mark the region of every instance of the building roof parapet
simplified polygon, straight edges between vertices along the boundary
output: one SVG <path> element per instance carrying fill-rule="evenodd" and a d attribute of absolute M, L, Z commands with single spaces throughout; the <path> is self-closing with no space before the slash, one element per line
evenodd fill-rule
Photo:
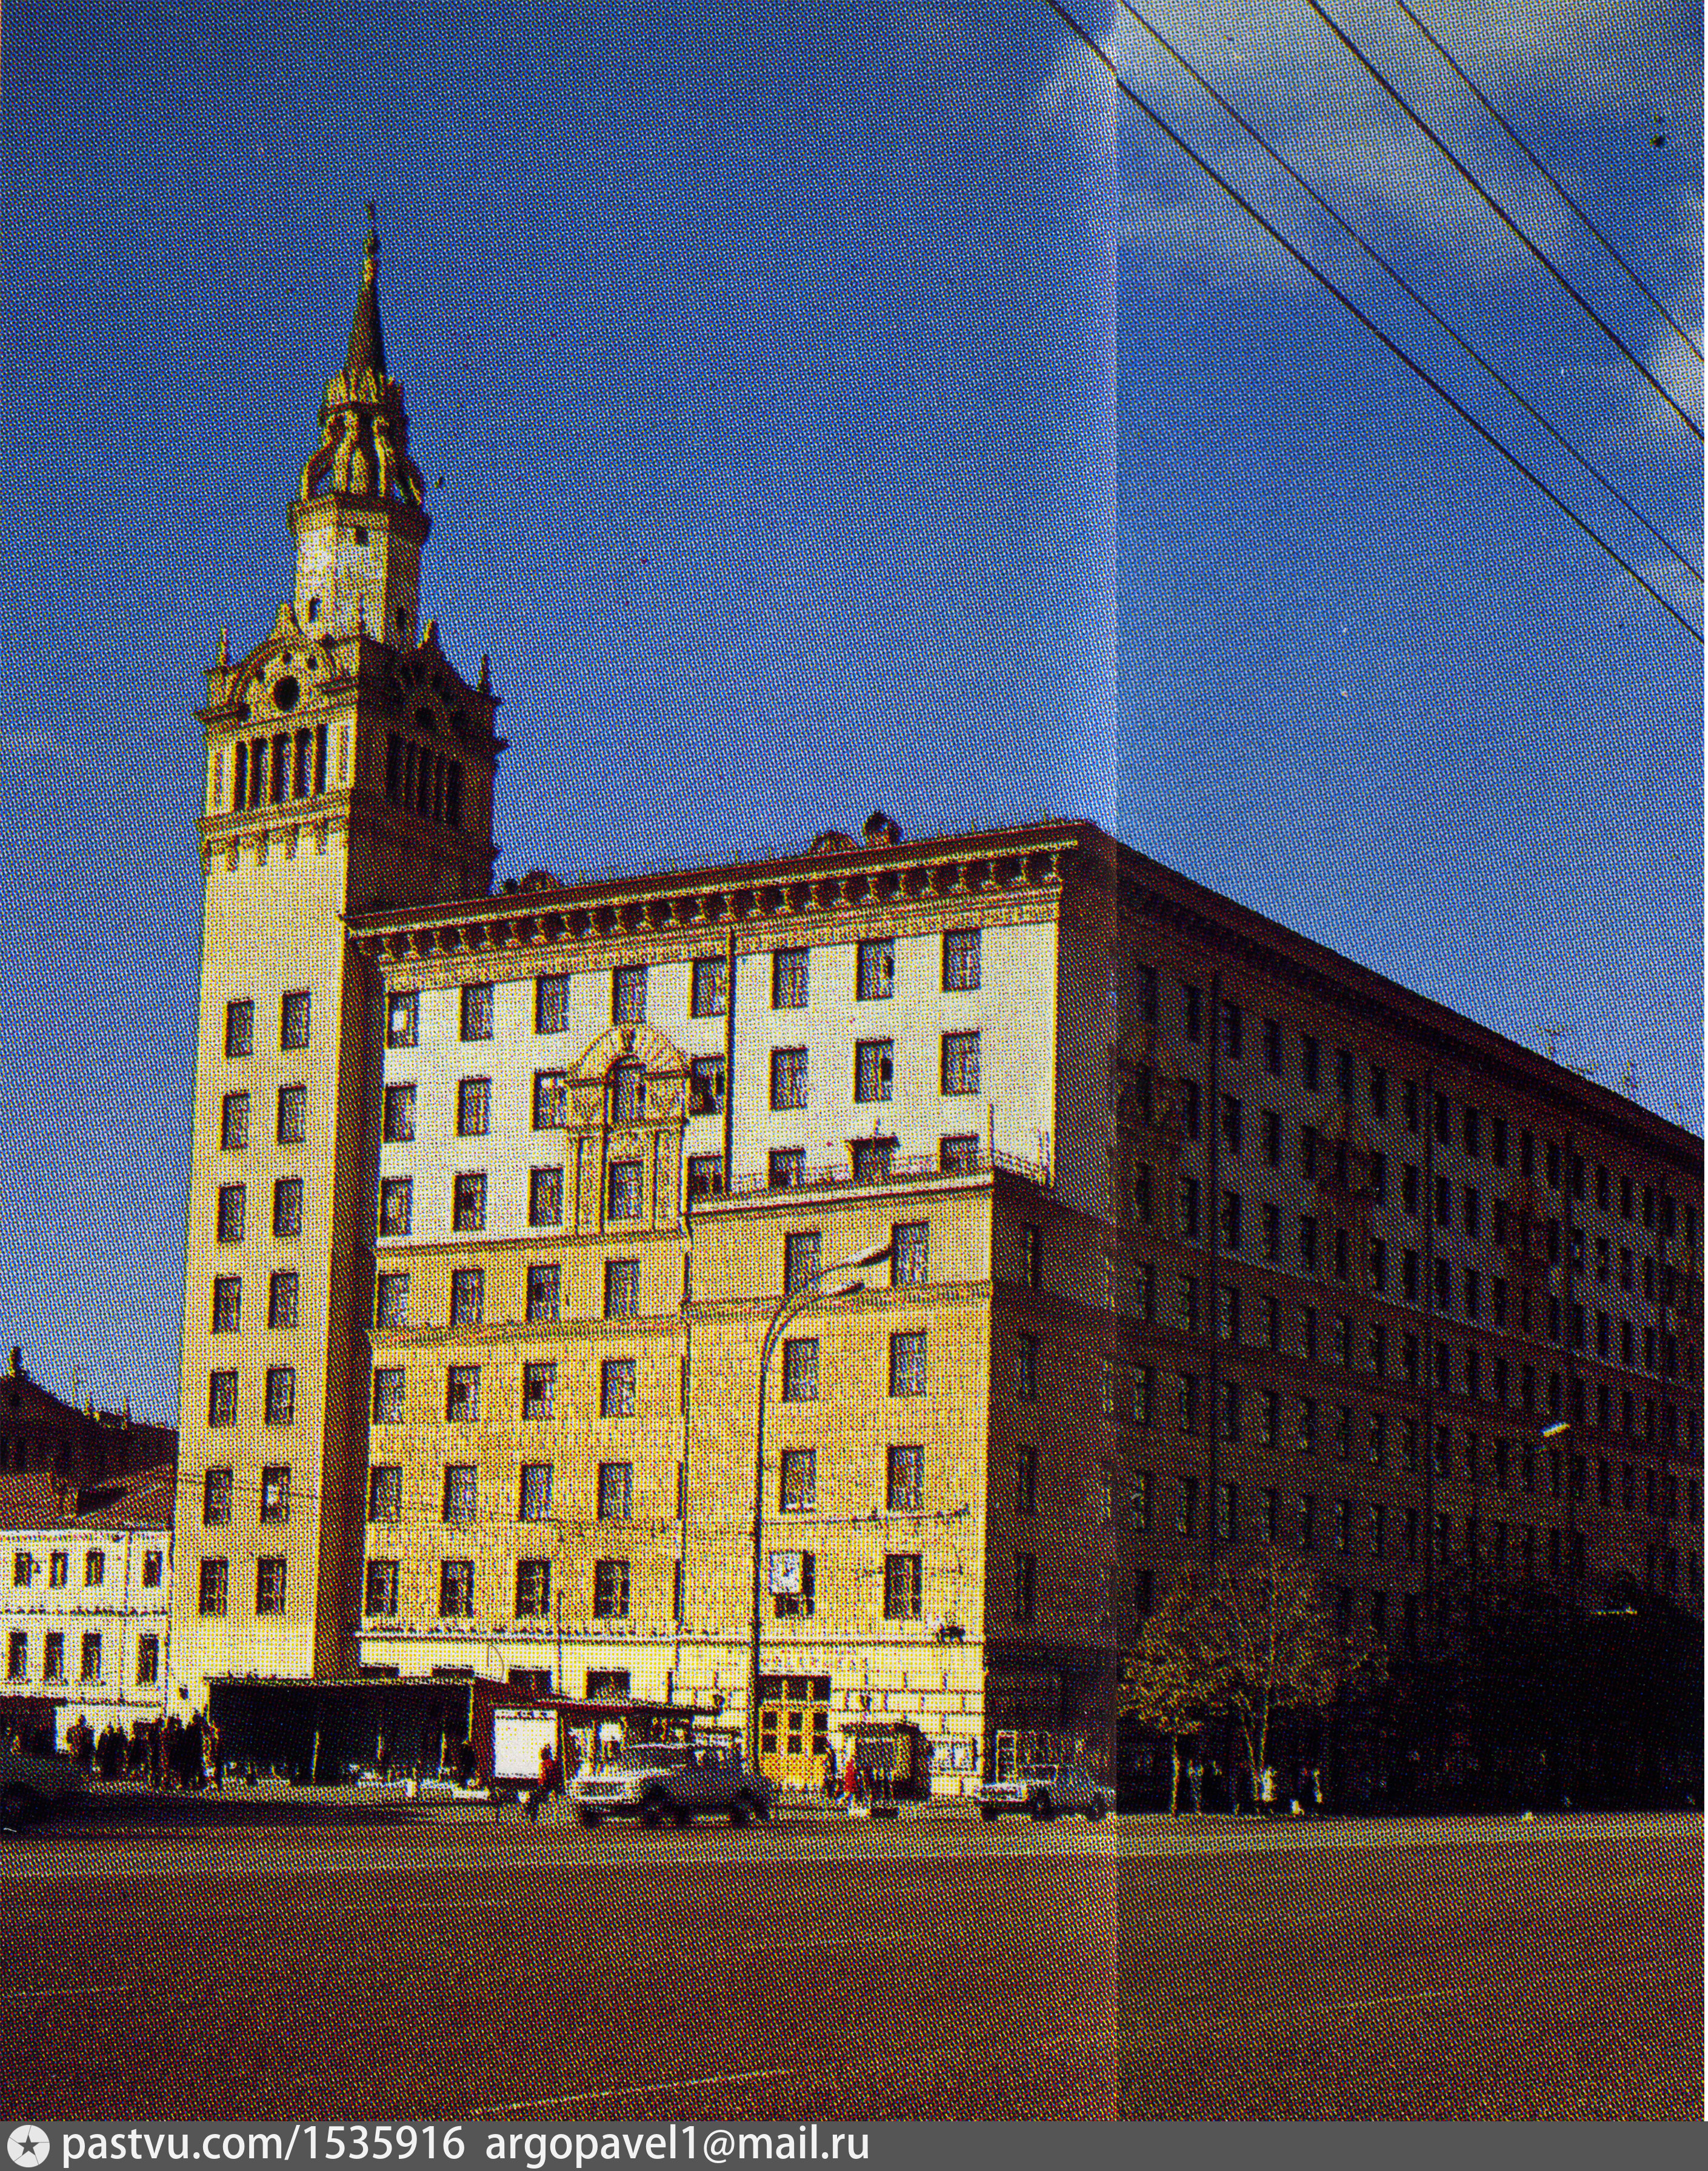
<path fill-rule="evenodd" d="M 856 1172 L 849 1165 L 832 1164 L 807 1169 L 787 1183 L 772 1183 L 764 1173 L 736 1178 L 723 1192 L 693 1203 L 695 1212 L 763 1200 L 771 1203 L 802 1193 L 827 1191 L 870 1193 L 902 1187 L 912 1188 L 924 1183 L 949 1189 L 962 1184 L 974 1188 L 988 1182 L 994 1172 L 1015 1177 L 1047 1193 L 1054 1188 L 1052 1173 L 1044 1161 L 1035 1162 L 999 1150 L 983 1148 L 962 1166 L 945 1170 L 935 1156 L 891 1156 L 877 1173 Z"/>

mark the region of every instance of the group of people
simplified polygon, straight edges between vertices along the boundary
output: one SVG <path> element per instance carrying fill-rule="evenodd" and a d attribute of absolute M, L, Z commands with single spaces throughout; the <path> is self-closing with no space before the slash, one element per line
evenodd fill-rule
<path fill-rule="evenodd" d="M 209 1784 L 222 1790 L 225 1761 L 219 1731 L 209 1715 L 196 1713 L 185 1724 L 174 1713 L 163 1719 L 137 1720 L 128 1736 L 116 1723 L 110 1723 L 98 1737 L 84 1716 L 80 1716 L 66 1732 L 65 1751 L 84 1772 L 109 1781 L 124 1777 L 144 1778 L 152 1788 L 170 1791 L 199 1791 Z"/>
<path fill-rule="evenodd" d="M 870 1806 L 872 1801 L 892 1798 L 893 1783 L 890 1774 L 880 1772 L 868 1772 L 851 1750 L 843 1765 L 839 1768 L 835 1756 L 827 1753 L 824 1761 L 823 1793 L 826 1799 L 846 1810 Z"/>
<path fill-rule="evenodd" d="M 1249 1778 L 1239 1770 L 1225 1775 L 1213 1758 L 1207 1762 L 1195 1755 L 1187 1764 L 1186 1774 L 1192 1814 L 1202 1814 L 1207 1792 L 1223 1794 L 1235 1817 L 1245 1810 L 1264 1817 L 1283 1813 L 1293 1815 L 1317 1816 L 1324 1813 L 1325 1796 L 1321 1766 L 1299 1765 L 1293 1789 L 1286 1790 L 1277 1767 L 1271 1763 Z"/>

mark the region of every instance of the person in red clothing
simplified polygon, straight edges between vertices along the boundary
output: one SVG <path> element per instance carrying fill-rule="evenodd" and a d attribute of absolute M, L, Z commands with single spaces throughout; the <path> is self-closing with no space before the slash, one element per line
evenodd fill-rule
<path fill-rule="evenodd" d="M 550 1745 L 543 1746 L 540 1756 L 538 1780 L 530 1792 L 527 1805 L 527 1814 L 531 1822 L 537 1821 L 540 1805 L 558 1791 L 558 1768 L 555 1756 Z"/>

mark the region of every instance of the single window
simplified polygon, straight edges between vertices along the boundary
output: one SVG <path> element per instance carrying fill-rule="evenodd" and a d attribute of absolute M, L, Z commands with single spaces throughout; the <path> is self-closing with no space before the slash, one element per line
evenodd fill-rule
<path fill-rule="evenodd" d="M 393 1084 L 383 1088 L 382 1114 L 382 1138 L 385 1143 L 407 1143 L 414 1141 L 415 1135 L 416 1089 L 413 1084 Z"/>
<path fill-rule="evenodd" d="M 274 1330 L 295 1327 L 298 1321 L 298 1275 L 296 1270 L 278 1270 L 270 1274 L 268 1299 L 267 1327 Z"/>
<path fill-rule="evenodd" d="M 921 1617 L 922 1582 L 922 1556 L 917 1552 L 886 1554 L 885 1564 L 884 1613 L 886 1619 L 918 1620 Z"/>
<path fill-rule="evenodd" d="M 608 1168 L 608 1219 L 613 1221 L 640 1220 L 643 1203 L 643 1164 L 639 1161 L 613 1161 Z"/>
<path fill-rule="evenodd" d="M 382 1368 L 375 1370 L 373 1391 L 373 1419 L 376 1423 L 401 1423 L 404 1415 L 404 1371 L 400 1368 Z"/>
<path fill-rule="evenodd" d="M 265 1422 L 272 1425 L 291 1425 L 294 1421 L 295 1368 L 288 1366 L 276 1366 L 268 1368 L 265 1380 Z"/>
<path fill-rule="evenodd" d="M 941 1064 L 941 1091 L 945 1096 L 977 1095 L 980 1090 L 980 1037 L 977 1032 L 946 1033 L 942 1037 Z"/>
<path fill-rule="evenodd" d="M 447 1525 L 474 1523 L 478 1514 L 478 1486 L 476 1466 L 457 1464 L 444 1466 L 442 1520 Z"/>
<path fill-rule="evenodd" d="M 234 1275 L 217 1277 L 213 1284 L 211 1331 L 214 1334 L 238 1332 L 240 1327 L 242 1278 Z"/>
<path fill-rule="evenodd" d="M 228 1002 L 226 1008 L 225 1054 L 228 1059 L 246 1058 L 253 1054 L 254 1006 L 252 1000 L 238 999 Z"/>
<path fill-rule="evenodd" d="M 372 1560 L 367 1564 L 364 1602 L 364 1611 L 369 1616 L 383 1618 L 395 1618 L 399 1611 L 399 1564 L 394 1561 Z"/>
<path fill-rule="evenodd" d="M 402 1510 L 402 1471 L 401 1465 L 371 1465 L 369 1473 L 368 1499 L 368 1521 L 374 1524 L 393 1523 L 400 1520 Z"/>
<path fill-rule="evenodd" d="M 243 1150 L 248 1147 L 250 1097 L 247 1091 L 228 1093 L 222 1101 L 221 1150 L 229 1152 Z"/>
<path fill-rule="evenodd" d="M 255 1611 L 259 1615 L 278 1615 L 286 1611 L 286 1560 L 281 1557 L 261 1557 L 257 1561 Z"/>
<path fill-rule="evenodd" d="M 923 1510 L 924 1447 L 914 1445 L 891 1445 L 887 1451 L 886 1507 L 889 1513 L 911 1513 Z"/>
<path fill-rule="evenodd" d="M 893 1225 L 891 1233 L 891 1276 L 892 1287 L 924 1284 L 929 1281 L 929 1223 L 920 1221 Z"/>
<path fill-rule="evenodd" d="M 645 1022 L 646 1010 L 646 968 L 643 963 L 614 968 L 612 985 L 612 1023 L 617 1026 L 634 1026 Z"/>
<path fill-rule="evenodd" d="M 696 1018 L 725 1016 L 728 1010 L 727 961 L 721 955 L 693 959 L 691 977 L 691 1015 Z"/>
<path fill-rule="evenodd" d="M 633 1358 L 603 1359 L 601 1368 L 601 1415 L 607 1418 L 629 1417 L 634 1413 L 636 1363 Z"/>
<path fill-rule="evenodd" d="M 725 1109 L 726 1090 L 725 1059 L 721 1055 L 693 1058 L 690 1068 L 690 1113 L 694 1115 L 722 1113 Z"/>
<path fill-rule="evenodd" d="M 945 992 L 977 991 L 981 986 L 981 930 L 975 928 L 946 930 L 943 939 L 942 984 Z"/>
<path fill-rule="evenodd" d="M 593 1616 L 597 1618 L 624 1618 L 629 1614 L 630 1563 L 626 1559 L 600 1559 L 594 1563 Z"/>
<path fill-rule="evenodd" d="M 770 1106 L 774 1112 L 804 1108 L 808 1105 L 808 1054 L 805 1047 L 774 1049 L 771 1058 L 770 1087 Z"/>
<path fill-rule="evenodd" d="M 780 1459 L 779 1490 L 779 1509 L 783 1512 L 809 1512 L 816 1507 L 817 1450 L 810 1449 L 785 1450 Z"/>
<path fill-rule="evenodd" d="M 538 1521 L 547 1520 L 550 1515 L 553 1494 L 553 1466 L 547 1461 L 523 1465 L 521 1474 L 517 1514 L 519 1521 Z"/>
<path fill-rule="evenodd" d="M 857 1103 L 888 1102 L 892 1098 L 894 1075 L 894 1047 L 890 1040 L 861 1042 L 855 1046 L 854 1099 Z"/>
<path fill-rule="evenodd" d="M 784 1293 L 790 1294 L 811 1289 L 819 1279 L 822 1268 L 822 1231 L 817 1229 L 789 1232 L 784 1236 Z"/>
<path fill-rule="evenodd" d="M 414 991 L 393 993 L 388 998 L 386 1016 L 386 1046 L 390 1048 L 412 1048 L 419 1043 L 419 994 Z"/>
<path fill-rule="evenodd" d="M 279 1178 L 274 1185 L 273 1235 L 276 1241 L 296 1241 L 302 1236 L 303 1202 L 303 1179 L 292 1177 Z"/>
<path fill-rule="evenodd" d="M 554 1408 L 556 1364 L 549 1360 L 525 1364 L 522 1369 L 522 1417 L 524 1420 L 543 1420 L 550 1418 Z"/>
<path fill-rule="evenodd" d="M 556 1262 L 530 1264 L 527 1271 L 527 1319 L 531 1323 L 557 1320 L 560 1307 L 561 1267 Z"/>
<path fill-rule="evenodd" d="M 469 1618 L 474 1613 L 474 1568 L 471 1560 L 446 1560 L 442 1563 L 439 1612 L 442 1618 Z"/>
<path fill-rule="evenodd" d="M 459 1038 L 464 1042 L 491 1040 L 493 1035 L 493 985 L 489 981 L 466 984 L 459 993 Z"/>
<path fill-rule="evenodd" d="M 382 1272 L 376 1278 L 376 1325 L 381 1330 L 400 1328 L 408 1323 L 410 1277 L 407 1272 Z"/>
<path fill-rule="evenodd" d="M 484 1268 L 467 1268 L 452 1270 L 451 1288 L 450 1324 L 454 1327 L 478 1327 L 484 1322 L 485 1277 Z"/>
<path fill-rule="evenodd" d="M 244 1241 L 246 1214 L 246 1188 L 242 1183 L 222 1185 L 217 1191 L 217 1240 L 222 1244 L 233 1244 Z"/>
<path fill-rule="evenodd" d="M 627 1461 L 608 1461 L 599 1464 L 597 1484 L 597 1513 L 600 1521 L 629 1521 L 632 1518 L 633 1494 L 633 1463 Z"/>
<path fill-rule="evenodd" d="M 479 1367 L 464 1364 L 447 1367 L 446 1415 L 447 1423 L 478 1423 L 479 1413 Z"/>
<path fill-rule="evenodd" d="M 482 1231 L 486 1227 L 487 1183 L 485 1171 L 461 1171 L 453 1177 L 452 1231 L 465 1233 Z"/>
<path fill-rule="evenodd" d="M 819 1341 L 815 1337 L 785 1339 L 783 1350 L 782 1398 L 784 1402 L 816 1401 L 818 1397 L 818 1375 Z"/>
<path fill-rule="evenodd" d="M 926 1338 L 924 1331 L 910 1331 L 890 1336 L 890 1393 L 891 1396 L 923 1396 L 926 1391 Z"/>
<path fill-rule="evenodd" d="M 535 1004 L 535 1032 L 540 1035 L 561 1033 L 568 1028 L 569 982 L 567 974 L 541 975 L 537 980 Z"/>
<path fill-rule="evenodd" d="M 883 937 L 860 941 L 857 953 L 857 1000 L 890 1000 L 895 993 L 895 959 L 893 938 Z"/>
<path fill-rule="evenodd" d="M 515 1613 L 517 1619 L 544 1617 L 551 1613 L 550 1565 L 549 1560 L 523 1558 L 516 1563 Z"/>
<path fill-rule="evenodd" d="M 560 1225 L 563 1219 L 563 1187 L 564 1172 L 561 1167 L 533 1168 L 530 1172 L 529 1205 L 529 1223 L 532 1227 L 547 1227 Z"/>
<path fill-rule="evenodd" d="M 407 1236 L 411 1233 L 413 1189 L 412 1180 L 408 1177 L 386 1179 L 381 1185 L 379 1232 L 382 1237 Z"/>
<path fill-rule="evenodd" d="M 782 949 L 774 953 L 772 1007 L 775 1010 L 806 1008 L 809 1000 L 809 952 L 805 947 Z"/>
<path fill-rule="evenodd" d="M 568 1121 L 567 1074 L 560 1071 L 535 1073 L 533 1096 L 533 1127 L 536 1131 L 564 1128 Z"/>

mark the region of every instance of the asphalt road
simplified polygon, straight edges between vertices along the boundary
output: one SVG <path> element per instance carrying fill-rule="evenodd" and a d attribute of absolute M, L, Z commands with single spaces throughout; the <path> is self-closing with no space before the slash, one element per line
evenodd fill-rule
<path fill-rule="evenodd" d="M 131 1808 L 0 1844 L 0 2109 L 12 2117 L 668 2119 L 1701 2116 L 1703 1833 L 1700 1817 L 1253 1827 L 1214 1819 L 985 1826 L 956 1813 L 870 1825 L 805 1814 L 742 1832 L 538 1828 L 457 1811 L 298 1804 Z"/>

